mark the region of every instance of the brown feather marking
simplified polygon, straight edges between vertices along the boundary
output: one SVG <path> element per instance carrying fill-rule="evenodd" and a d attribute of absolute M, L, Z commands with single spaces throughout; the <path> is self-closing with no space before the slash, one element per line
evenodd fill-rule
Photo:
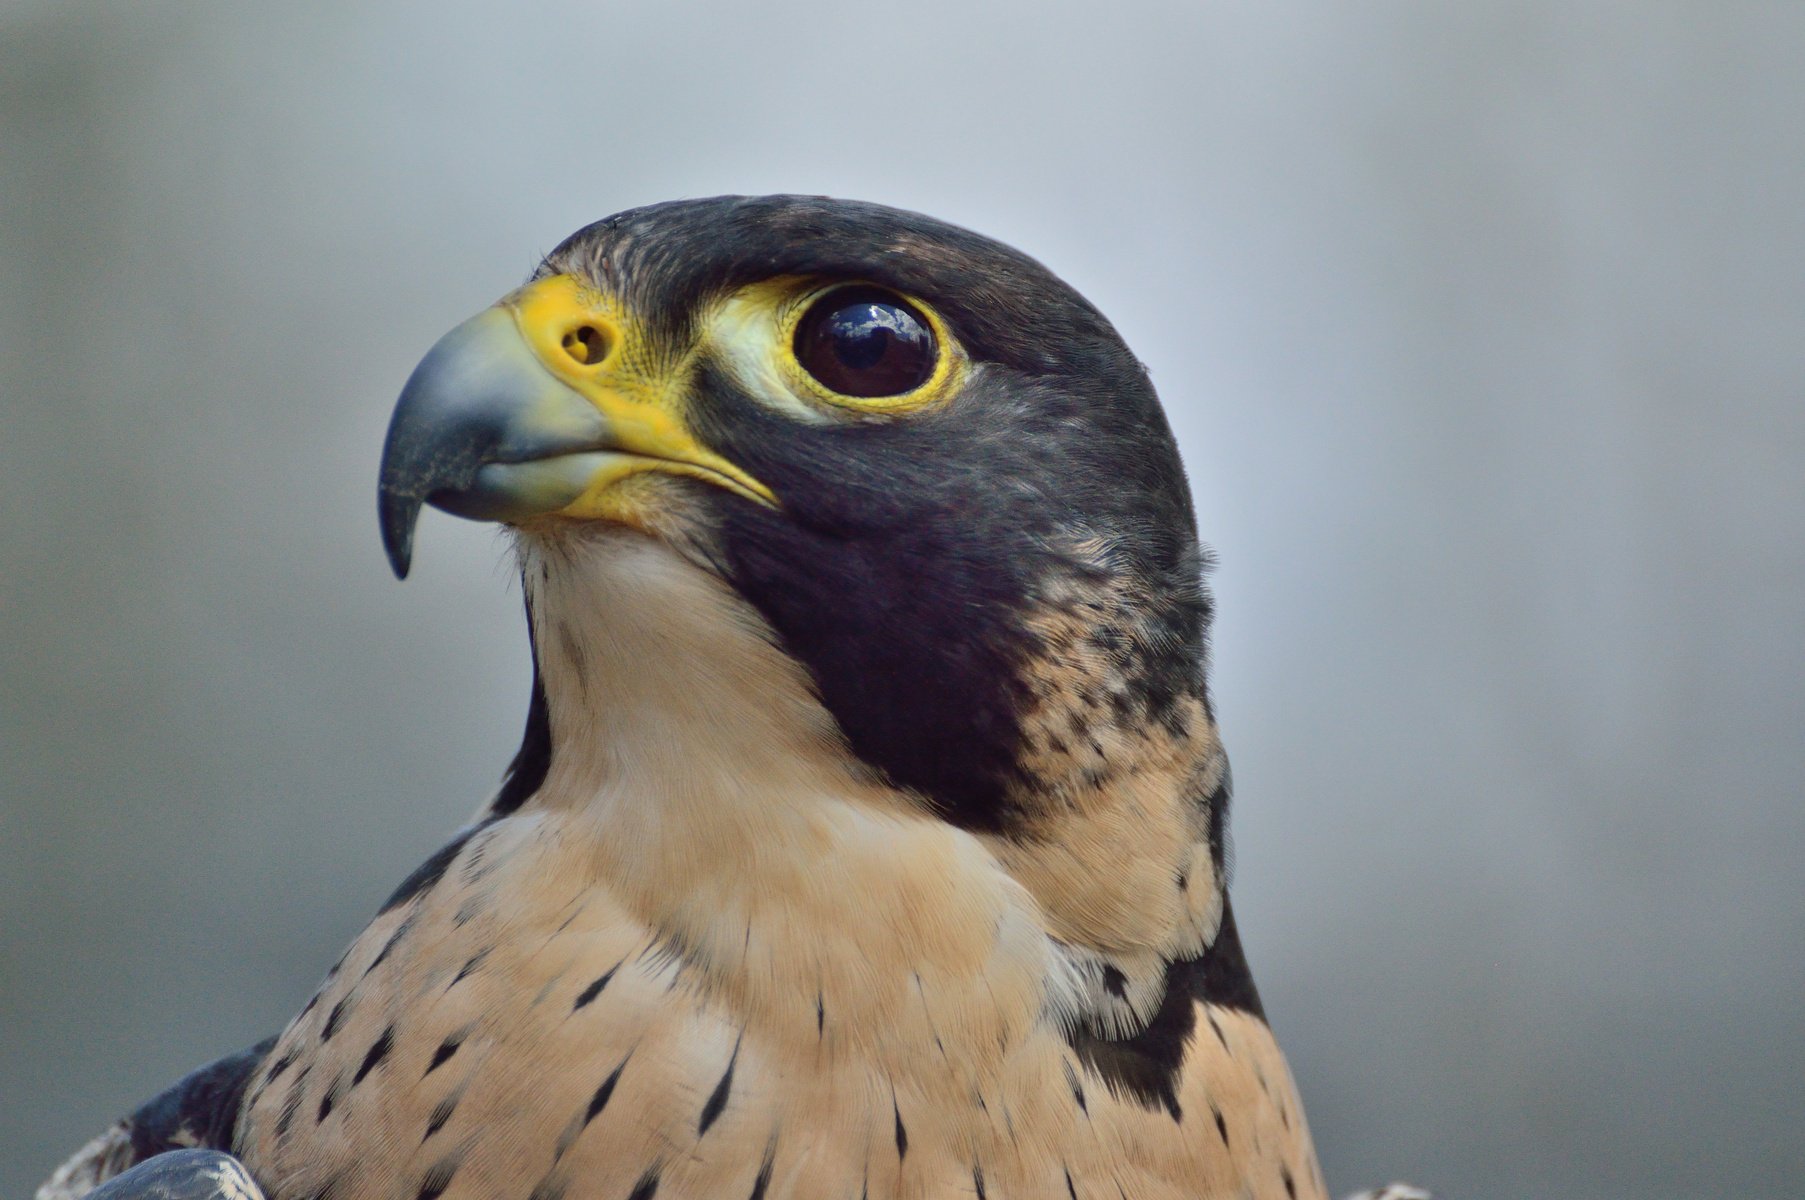
<path fill-rule="evenodd" d="M 416 1193 L 437 1165 L 456 1161 L 459 1194 L 505 1197 L 546 1178 L 568 1183 L 567 1200 L 620 1200 L 645 1185 L 665 1200 L 843 1200 L 866 1186 L 873 1200 L 943 1196 L 975 1190 L 974 1163 L 990 1196 L 1036 1197 L 1078 1194 L 1092 1200 L 1115 1180 L 1136 1200 L 1246 1194 L 1254 1200 L 1286 1200 L 1279 1166 L 1290 1168 L 1300 1200 L 1320 1197 L 1302 1118 L 1269 1030 L 1245 1011 L 1205 1008 L 1216 1034 L 1191 1037 L 1174 1090 L 1182 1107 L 1234 1120 L 1233 1138 L 1211 1139 L 1096 1086 L 1071 1087 L 1078 1066 L 1047 1006 L 1049 980 L 1067 978 L 1047 938 L 1050 914 L 988 843 L 938 824 L 836 764 L 831 746 L 767 716 L 811 711 L 804 678 L 775 693 L 765 644 L 691 593 L 660 599 L 632 592 L 665 571 L 645 552 L 626 553 L 604 611 L 627 626 L 587 629 L 592 699 L 612 695 L 607 752 L 562 748 L 538 793 L 485 838 L 487 907 L 458 927 L 468 896 L 459 870 L 365 932 L 346 960 L 349 977 L 377 956 L 403 916 L 418 914 L 408 942 L 366 980 L 330 1046 L 319 1043 L 320 1013 L 300 1019 L 283 1041 L 302 1050 L 279 1086 L 249 1105 L 239 1152 L 275 1200 L 296 1200 L 336 1175 L 346 1180 L 335 1200 L 391 1200 Z M 395 1025 L 389 1070 L 372 1070 L 341 1120 L 271 1137 L 284 1095 L 303 1071 L 348 1080 L 375 1037 Z M 418 1081 L 453 1056 L 471 1068 L 452 1127 L 419 1141 L 445 1093 Z M 575 1021 L 561 1005 L 527 1005 L 548 979 L 591 980 L 618 963 L 618 971 Z M 630 1052 L 639 1066 L 616 1079 L 599 1117 L 548 1174 L 557 1145 Z M 700 1154 L 698 1113 L 739 1041 L 731 1088 Z M 547 666 L 552 713 L 569 712 L 570 684 Z M 647 638 L 669 645 L 669 673 L 643 670 Z M 487 945 L 492 956 L 453 991 L 444 988 L 463 962 Z M 1216 891 L 1207 863 L 1190 868 L 1189 898 Z M 714 774 L 667 781 L 646 771 L 650 762 Z M 605 639 L 624 639 L 637 653 L 609 666 Z M 630 760 L 634 737 L 656 737 L 655 757 Z M 835 1008 L 837 1037 L 825 1040 L 818 1008 Z M 1163 886 L 1181 917 L 1176 869 L 1166 868 Z M 1136 972 L 1113 952 L 1130 997 Z M 711 731 L 700 739 L 675 728 L 687 719 Z M 895 1159 L 870 1152 L 884 1138 L 897 1145 Z M 656 950 L 682 944 L 685 967 Z M 693 626 L 645 625 L 648 613 Z M 635 785 L 608 790 L 623 768 Z"/>
<path fill-rule="evenodd" d="M 421 1139 L 422 1143 L 430 1139 L 444 1127 L 453 1114 L 462 1095 L 462 1088 L 445 1096 L 432 1110 L 424 1133 Z"/>
<path fill-rule="evenodd" d="M 437 1200 L 446 1190 L 461 1164 L 461 1156 L 454 1153 L 438 1160 L 424 1173 L 415 1200 Z"/>
<path fill-rule="evenodd" d="M 356 1087 L 377 1066 L 387 1057 L 393 1048 L 396 1028 L 391 1023 L 370 1047 L 353 1076 L 351 1087 Z"/>
<path fill-rule="evenodd" d="M 458 1052 L 466 1032 L 461 1031 L 445 1038 L 436 1049 L 428 1066 L 423 1074 L 422 1078 L 436 1070 Z"/>

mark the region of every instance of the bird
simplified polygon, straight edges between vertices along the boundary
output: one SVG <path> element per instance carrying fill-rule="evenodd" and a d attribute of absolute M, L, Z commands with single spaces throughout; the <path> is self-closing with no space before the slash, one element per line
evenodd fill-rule
<path fill-rule="evenodd" d="M 974 1197 L 978 1200 L 1314 1200 L 1327 1194 L 1301 1102 L 1250 973 L 1228 896 L 1231 775 L 1207 678 L 1213 603 L 1185 469 L 1147 370 L 1099 310 L 1032 257 L 950 223 L 876 204 L 810 196 L 721 197 L 634 208 L 580 229 L 543 258 L 523 285 L 434 344 L 403 387 L 381 456 L 378 518 L 390 564 L 405 579 L 423 506 L 508 529 L 525 602 L 534 680 L 522 744 L 487 807 L 399 886 L 280 1035 L 196 1071 L 83 1148 L 37 1194 L 45 1200 L 782 1200 Z"/>

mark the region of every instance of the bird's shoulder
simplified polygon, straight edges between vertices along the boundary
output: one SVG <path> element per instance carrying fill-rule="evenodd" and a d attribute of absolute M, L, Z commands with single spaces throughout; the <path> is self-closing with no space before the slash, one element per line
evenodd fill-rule
<path fill-rule="evenodd" d="M 239 1106 L 251 1076 L 264 1061 L 276 1039 L 272 1037 L 196 1069 L 80 1148 L 36 1192 L 36 1200 L 76 1200 L 125 1170 L 167 1151 L 185 1148 L 227 1150 L 232 1144 Z"/>

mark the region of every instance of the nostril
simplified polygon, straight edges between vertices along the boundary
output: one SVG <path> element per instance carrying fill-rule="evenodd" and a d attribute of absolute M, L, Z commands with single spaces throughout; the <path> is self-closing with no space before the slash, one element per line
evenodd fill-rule
<path fill-rule="evenodd" d="M 605 356 L 608 348 L 607 340 L 602 331 L 591 325 L 584 325 L 565 333 L 561 340 L 562 349 L 575 361 L 584 365 L 598 364 Z"/>

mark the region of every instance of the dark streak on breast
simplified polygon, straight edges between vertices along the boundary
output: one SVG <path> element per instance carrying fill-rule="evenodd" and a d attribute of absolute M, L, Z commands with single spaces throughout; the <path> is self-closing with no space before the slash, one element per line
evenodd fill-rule
<path fill-rule="evenodd" d="M 295 1062 L 297 1053 L 295 1049 L 290 1049 L 271 1065 L 266 1076 L 259 1086 L 260 1091 L 272 1084 Z"/>
<path fill-rule="evenodd" d="M 587 986 L 577 997 L 573 1005 L 573 1012 L 581 1009 L 594 1001 L 606 986 L 619 968 L 620 963 L 617 964 Z"/>
<path fill-rule="evenodd" d="M 453 1154 L 441 1159 L 428 1168 L 424 1175 L 416 1200 L 436 1200 L 447 1189 L 461 1162 L 459 1155 Z"/>
<path fill-rule="evenodd" d="M 774 1165 L 774 1145 L 767 1153 L 761 1164 L 760 1170 L 755 1180 L 749 1200 L 763 1200 L 769 1185 Z"/>
<path fill-rule="evenodd" d="M 701 1112 L 698 1127 L 698 1137 L 705 1135 L 709 1128 L 719 1117 L 726 1107 L 730 1094 L 733 1077 L 740 1046 L 738 1040 L 723 1075 L 706 1102 Z"/>
<path fill-rule="evenodd" d="M 354 1074 L 351 1086 L 355 1087 L 378 1065 L 384 1060 L 393 1048 L 395 1027 L 390 1024 L 371 1046 Z"/>
<path fill-rule="evenodd" d="M 1062 1064 L 1068 1084 L 1081 1111 L 1088 1117 L 1088 1103 L 1080 1081 L 1071 1061 L 1066 1059 Z"/>
<path fill-rule="evenodd" d="M 340 1027 L 351 998 L 349 993 L 337 1002 L 329 1013 L 320 1035 L 320 1040 L 322 1044 L 331 1040 Z"/>
<path fill-rule="evenodd" d="M 566 1191 L 567 1185 L 563 1180 L 555 1178 L 552 1174 L 548 1173 L 546 1177 L 542 1178 L 530 1193 L 529 1200 L 561 1200 Z"/>
<path fill-rule="evenodd" d="M 630 1195 L 628 1200 L 651 1200 L 656 1193 L 659 1183 L 659 1175 L 657 1167 L 651 1167 L 643 1174 Z"/>
<path fill-rule="evenodd" d="M 448 991 L 479 968 L 492 951 L 493 947 L 485 947 L 467 959 L 446 989 Z"/>
<path fill-rule="evenodd" d="M 333 1111 L 340 1093 L 340 1080 L 335 1079 L 322 1096 L 317 1109 L 316 1123 L 322 1123 Z"/>
<path fill-rule="evenodd" d="M 365 978 L 387 959 L 396 946 L 410 930 L 415 920 L 415 916 L 411 915 L 398 925 L 391 935 L 385 942 L 379 953 L 364 970 L 361 977 Z"/>
<path fill-rule="evenodd" d="M 275 1134 L 278 1139 L 286 1137 L 298 1112 L 303 1096 L 303 1088 L 311 1070 L 311 1064 L 304 1064 L 291 1081 L 288 1092 L 284 1098 L 275 1127 Z"/>
<path fill-rule="evenodd" d="M 426 1129 L 421 1139 L 422 1144 L 433 1137 L 448 1121 L 454 1112 L 462 1093 L 461 1089 L 447 1096 L 437 1104 L 430 1115 Z"/>
<path fill-rule="evenodd" d="M 608 1102 L 620 1078 L 627 1060 L 623 1060 L 597 1089 L 588 1106 L 583 1121 L 585 1128 L 601 1112 Z"/>
<path fill-rule="evenodd" d="M 461 1045 L 464 1036 L 461 1032 L 449 1036 L 438 1046 L 422 1078 L 429 1075 L 457 1052 Z"/>
<path fill-rule="evenodd" d="M 335 1175 L 308 1195 L 308 1200 L 332 1200 L 338 1193 L 343 1183 L 343 1175 Z"/>

